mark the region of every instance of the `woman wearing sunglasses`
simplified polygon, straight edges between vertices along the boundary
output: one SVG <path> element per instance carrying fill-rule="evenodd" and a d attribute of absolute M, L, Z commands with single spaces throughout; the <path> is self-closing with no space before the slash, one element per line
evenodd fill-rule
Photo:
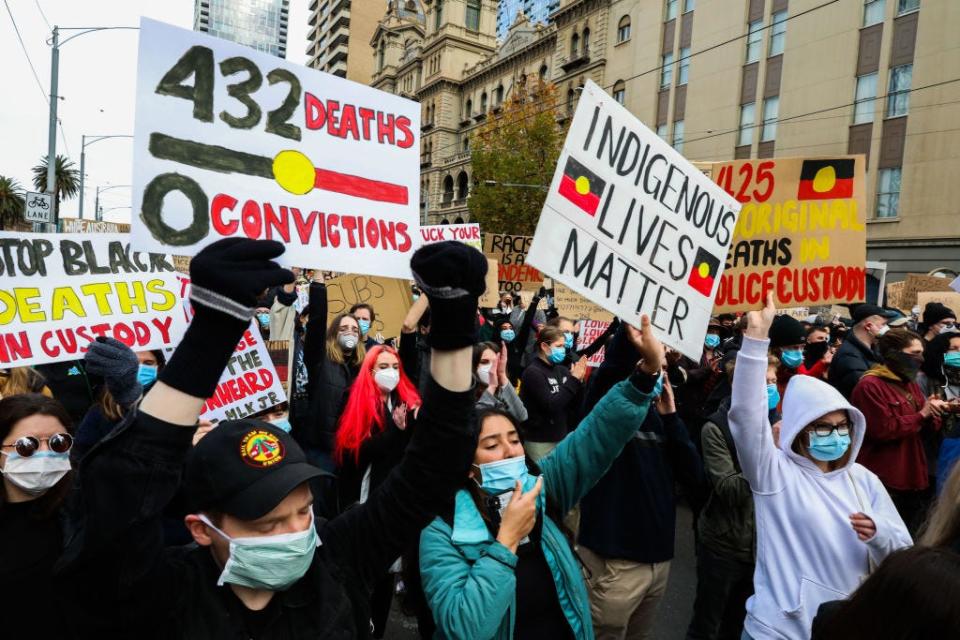
<path fill-rule="evenodd" d="M 768 331 L 777 312 L 770 295 L 763 310 L 749 312 L 742 347 L 737 358 L 729 420 L 742 470 L 754 495 L 757 536 L 757 554 L 754 578 L 755 595 L 748 600 L 744 639 L 808 639 L 813 618 L 822 602 L 847 598 L 874 567 L 893 551 L 911 545 L 911 538 L 878 477 L 854 461 L 863 441 L 866 424 L 862 413 L 847 402 L 837 390 L 821 380 L 807 376 L 793 376 L 784 393 L 779 447 L 775 444 L 769 420 L 766 382 Z"/>
<path fill-rule="evenodd" d="M 59 402 L 39 394 L 24 394 L 5 397 L 0 402 L 0 433 L 2 445 L 0 452 L 0 474 L 3 480 L 0 495 L 0 584 L 5 592 L 4 607 L 9 612 L 37 611 L 38 602 L 51 590 L 54 563 L 60 554 L 62 543 L 59 513 L 62 502 L 71 485 L 72 477 L 69 453 L 73 440 L 69 432 L 71 422 L 68 414 Z M 42 615 L 31 616 L 30 637 L 64 637 L 57 607 L 45 607 Z M 11 630 L 6 625 L 5 634 Z M 10 637 L 18 637 L 14 631 Z"/>

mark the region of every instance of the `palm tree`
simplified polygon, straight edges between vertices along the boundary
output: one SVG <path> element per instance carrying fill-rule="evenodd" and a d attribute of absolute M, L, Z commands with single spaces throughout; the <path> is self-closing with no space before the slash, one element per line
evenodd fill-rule
<path fill-rule="evenodd" d="M 61 198 L 73 198 L 79 193 L 80 175 L 73 162 L 61 155 L 57 155 L 55 167 L 55 219 L 59 221 L 59 209 Z M 37 191 L 46 192 L 47 182 L 47 157 L 43 157 L 38 165 L 32 167 L 33 179 L 33 184 Z"/>
<path fill-rule="evenodd" d="M 4 229 L 9 225 L 14 223 L 22 218 L 25 205 L 25 200 L 23 194 L 23 189 L 16 179 L 4 176 L 0 176 L 0 230 Z"/>

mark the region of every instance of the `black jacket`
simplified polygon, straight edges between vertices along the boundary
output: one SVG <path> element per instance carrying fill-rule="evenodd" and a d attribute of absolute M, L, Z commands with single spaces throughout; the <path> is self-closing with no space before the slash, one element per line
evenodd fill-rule
<path fill-rule="evenodd" d="M 528 418 L 523 427 L 523 435 L 526 440 L 534 442 L 560 442 L 568 433 L 568 417 L 581 386 L 580 381 L 573 377 L 568 368 L 562 365 L 547 364 L 543 359 L 538 357 L 524 370 L 519 394 L 528 412 Z"/>
<path fill-rule="evenodd" d="M 171 425 L 145 414 L 131 412 L 119 426 L 92 449 L 83 462 L 69 502 L 65 553 L 59 564 L 59 584 L 71 615 L 71 625 L 87 638 L 249 639 L 243 623 L 243 606 L 228 586 L 216 587 L 220 569 L 212 559 L 210 550 L 195 546 L 163 548 L 160 513 L 176 492 L 194 430 Z M 402 462 L 367 502 L 317 526 L 322 542 L 307 573 L 288 590 L 275 594 L 274 619 L 260 638 L 370 638 L 369 589 L 452 496 L 468 472 L 476 441 L 475 423 L 471 419 L 474 392 L 453 393 L 431 383 L 424 400 L 417 428 Z"/>
<path fill-rule="evenodd" d="M 843 396 L 849 400 L 855 387 L 865 372 L 875 364 L 879 363 L 880 359 L 874 350 L 865 345 L 851 331 L 834 356 L 829 369 L 828 379 L 830 383 L 840 391 Z"/>

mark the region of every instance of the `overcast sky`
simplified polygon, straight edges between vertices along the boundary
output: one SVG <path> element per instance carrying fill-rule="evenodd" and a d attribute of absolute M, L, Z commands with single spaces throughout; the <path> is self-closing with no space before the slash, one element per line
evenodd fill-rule
<path fill-rule="evenodd" d="M 7 8 L 12 13 L 45 93 L 49 93 L 50 49 L 45 43 L 51 33 L 47 23 L 64 27 L 103 26 L 137 26 L 141 15 L 192 29 L 194 0 L 1 0 L 7 6 L 0 8 L 0 57 L 7 89 L 0 103 L 0 175 L 16 178 L 24 188 L 32 190 L 31 169 L 47 152 L 48 108 L 18 41 Z M 60 53 L 59 116 L 67 141 L 58 135 L 57 154 L 68 154 L 79 168 L 82 135 L 133 134 L 138 32 L 119 30 L 85 34 L 63 46 Z M 103 140 L 87 147 L 85 217 L 93 217 L 96 186 L 131 184 L 131 139 Z M 301 64 L 306 63 L 307 0 L 290 0 L 287 60 Z M 101 195 L 102 208 L 130 206 L 129 188 L 115 188 Z M 105 213 L 105 219 L 129 223 L 130 209 L 117 209 Z M 76 217 L 79 205 L 77 198 L 65 202 L 61 213 L 66 217 Z M 61 32 L 61 42 L 73 32 Z"/>

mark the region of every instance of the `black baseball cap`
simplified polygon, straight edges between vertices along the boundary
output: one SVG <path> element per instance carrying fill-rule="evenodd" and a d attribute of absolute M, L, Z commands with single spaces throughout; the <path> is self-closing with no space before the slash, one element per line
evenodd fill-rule
<path fill-rule="evenodd" d="M 213 510 L 229 514 L 242 520 L 256 520 L 269 512 L 297 487 L 312 478 L 328 474 L 319 468 L 309 464 L 303 451 L 290 434 L 271 424 L 255 418 L 221 422 L 201 439 L 188 455 L 184 479 L 186 498 L 192 509 L 198 511 Z"/>
<path fill-rule="evenodd" d="M 895 318 L 897 314 L 895 314 L 881 307 L 870 304 L 860 304 L 852 308 L 851 317 L 854 323 L 858 323 L 871 316 L 880 316 L 889 320 Z"/>

